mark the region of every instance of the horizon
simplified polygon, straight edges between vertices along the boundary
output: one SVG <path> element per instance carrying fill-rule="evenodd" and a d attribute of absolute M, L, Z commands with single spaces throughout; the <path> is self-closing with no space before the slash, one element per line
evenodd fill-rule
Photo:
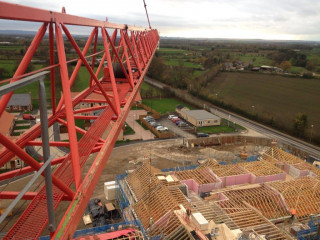
<path fill-rule="evenodd" d="M 164 0 L 160 1 L 148 0 L 146 2 L 151 25 L 155 29 L 157 29 L 162 37 L 188 38 L 225 39 L 257 39 L 277 41 L 278 40 L 293 41 L 297 40 L 306 41 L 320 41 L 320 32 L 317 30 L 320 23 L 320 2 L 315 0 L 306 0 L 303 5 L 297 0 L 292 0 L 289 5 L 287 0 L 271 0 L 265 5 L 265 1 L 243 0 L 231 0 L 227 2 L 222 2 L 215 0 L 205 0 L 198 3 L 188 0 Z M 142 1 L 138 0 L 134 1 L 124 0 L 120 0 L 114 5 L 111 1 L 99 0 L 93 0 L 87 3 L 83 2 L 79 3 L 74 0 L 65 1 L 59 0 L 54 0 L 50 2 L 43 2 L 39 0 L 26 0 L 22 3 L 18 0 L 5 0 L 5 2 L 20 4 L 31 7 L 61 12 L 62 6 L 65 6 L 66 12 L 70 14 L 105 21 L 107 16 L 110 22 L 147 27 L 147 20 Z M 36 24 L 18 23 L 8 20 L 0 20 L 0 30 L 8 29 L 19 30 L 35 30 Z M 78 28 L 74 34 L 82 35 L 84 30 Z"/>
<path fill-rule="evenodd" d="M 280 39 L 264 39 L 244 38 L 226 38 L 220 37 L 222 38 L 216 37 L 190 37 L 170 36 L 161 36 L 160 34 L 160 38 L 177 39 L 201 40 L 208 40 L 229 41 L 264 41 L 269 42 L 267 41 L 274 42 L 306 42 L 319 43 L 320 45 L 320 40 L 306 40 L 302 39 L 300 40 Z M 14 36 L 24 35 L 25 36 L 30 36 L 36 33 L 38 31 L 34 30 L 19 30 L 1 29 L 0 31 L 3 35 Z M 89 35 L 85 33 L 79 33 L 74 35 L 79 36 L 84 37 Z M 48 35 L 48 31 L 45 35 L 46 36 Z M 102 36 L 98 36 L 99 39 Z M 14 33 L 9 33 L 9 32 L 13 32 Z M 65 35 L 64 32 L 63 35 Z"/>

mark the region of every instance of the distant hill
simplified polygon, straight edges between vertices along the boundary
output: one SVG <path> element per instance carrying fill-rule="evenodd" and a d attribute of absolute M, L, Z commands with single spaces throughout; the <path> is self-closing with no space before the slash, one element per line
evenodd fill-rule
<path fill-rule="evenodd" d="M 32 31 L 16 30 L 0 30 L 0 34 L 3 35 L 35 35 L 36 33 L 36 31 Z"/>

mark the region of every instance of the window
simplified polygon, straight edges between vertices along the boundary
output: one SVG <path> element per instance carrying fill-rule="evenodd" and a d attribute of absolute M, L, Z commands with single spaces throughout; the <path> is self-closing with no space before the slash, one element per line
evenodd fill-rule
<path fill-rule="evenodd" d="M 218 121 L 219 120 L 214 120 L 214 123 L 217 123 Z"/>
<path fill-rule="evenodd" d="M 21 162 L 20 163 L 20 159 L 16 159 L 16 162 L 17 166 L 20 166 Z"/>

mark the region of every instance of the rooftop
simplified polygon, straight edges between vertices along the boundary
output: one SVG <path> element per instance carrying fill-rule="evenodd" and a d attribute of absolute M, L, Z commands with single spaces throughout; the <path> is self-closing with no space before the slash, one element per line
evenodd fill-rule
<path fill-rule="evenodd" d="M 13 94 L 7 106 L 28 106 L 32 104 L 32 102 L 31 95 L 27 93 L 25 94 Z"/>
<path fill-rule="evenodd" d="M 0 123 L 1 121 L 0 128 L 0 132 L 5 135 L 9 135 L 10 131 L 10 128 L 12 124 L 13 119 L 14 121 L 14 116 L 11 114 L 5 111 L 4 111 L 1 117 L 0 118 Z"/>
<path fill-rule="evenodd" d="M 187 111 L 183 111 L 189 116 L 192 117 L 197 120 L 210 120 L 212 119 L 217 120 L 221 119 L 219 117 L 208 112 L 204 110 L 185 110 Z"/>

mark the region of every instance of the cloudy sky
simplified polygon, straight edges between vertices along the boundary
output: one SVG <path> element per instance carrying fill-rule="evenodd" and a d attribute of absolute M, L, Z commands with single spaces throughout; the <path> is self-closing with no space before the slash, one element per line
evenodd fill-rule
<path fill-rule="evenodd" d="M 205 0 L 146 0 L 148 10 L 152 27 L 158 29 L 161 36 L 176 37 L 226 38 L 259 39 L 311 40 L 320 41 L 320 0 L 314 0 Z M 52 0 L 48 1 L 42 0 L 4 0 L 8 2 L 22 4 L 34 7 L 47 9 L 60 12 L 62 7 L 65 6 L 67 13 L 96 19 L 104 20 L 107 16 L 110 22 L 114 22 L 147 27 L 147 22 L 142 0 Z M 24 24 L 2 20 L 0 23 L 0 29 L 20 29 L 22 25 L 25 30 L 35 30 L 34 24 Z M 79 33 L 84 30 L 78 29 Z"/>

